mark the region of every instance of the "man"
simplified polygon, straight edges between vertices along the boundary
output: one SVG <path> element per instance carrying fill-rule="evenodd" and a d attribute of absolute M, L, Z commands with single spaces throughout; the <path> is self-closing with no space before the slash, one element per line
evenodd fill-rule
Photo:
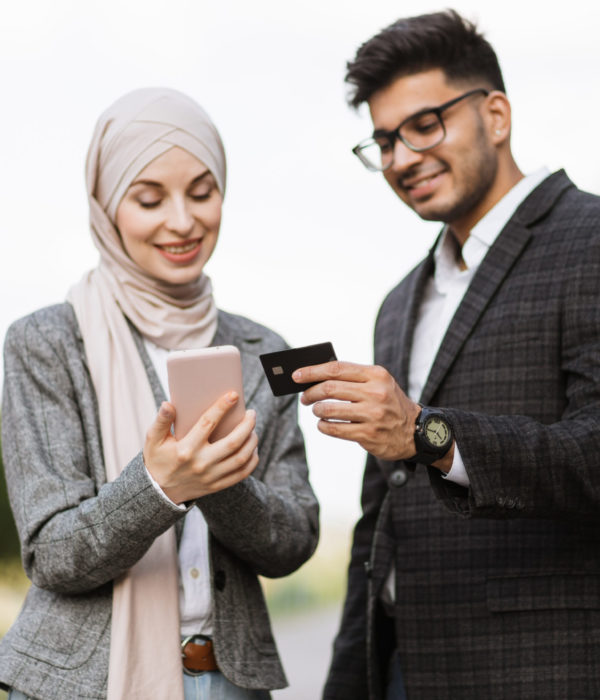
<path fill-rule="evenodd" d="M 363 514 L 355 530 L 344 613 L 324 694 L 325 699 L 403 698 L 402 677 L 409 700 L 592 699 L 600 695 L 600 199 L 578 191 L 563 171 L 522 176 L 510 149 L 511 114 L 495 52 L 474 26 L 451 11 L 398 21 L 364 44 L 349 67 L 347 81 L 355 87 L 352 105 L 367 101 L 374 127 L 373 135 L 353 150 L 369 169 L 381 171 L 396 195 L 423 218 L 446 224 L 431 253 L 385 298 L 375 330 L 375 363 L 373 367 L 341 362 L 300 369 L 296 381 L 320 382 L 303 393 L 303 404 L 312 404 L 322 433 L 360 443 L 369 453 L 363 482 Z"/>

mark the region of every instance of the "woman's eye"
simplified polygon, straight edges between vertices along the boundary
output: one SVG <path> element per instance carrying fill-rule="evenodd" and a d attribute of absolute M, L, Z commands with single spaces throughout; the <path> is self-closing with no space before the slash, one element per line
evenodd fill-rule
<path fill-rule="evenodd" d="M 190 197 L 195 201 L 204 201 L 208 199 L 211 195 L 213 191 L 212 189 L 207 189 L 209 190 L 203 189 L 205 190 L 200 190 L 190 193 Z"/>
<path fill-rule="evenodd" d="M 161 202 L 161 200 L 154 200 L 150 201 L 144 200 L 138 200 L 139 205 L 143 208 L 148 209 L 150 209 L 155 208 L 159 206 Z"/>

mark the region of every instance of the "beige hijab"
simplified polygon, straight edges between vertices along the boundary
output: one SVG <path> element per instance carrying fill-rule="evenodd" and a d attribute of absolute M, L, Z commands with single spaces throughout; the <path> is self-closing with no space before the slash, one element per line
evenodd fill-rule
<path fill-rule="evenodd" d="M 170 285 L 146 274 L 126 253 L 114 224 L 117 207 L 133 179 L 153 160 L 176 145 L 186 150 L 210 169 L 222 195 L 225 190 L 226 169 L 224 152 L 220 136 L 205 112 L 187 96 L 170 89 L 141 89 L 129 93 L 115 102 L 98 120 L 88 153 L 86 178 L 93 240 L 100 253 L 100 264 L 69 291 L 68 299 L 73 306 L 83 337 L 86 355 L 98 402 L 107 480 L 116 480 L 124 466 L 142 449 L 146 432 L 157 414 L 149 382 L 125 318 L 129 318 L 143 336 L 167 349 L 209 346 L 216 331 L 217 315 L 210 282 L 206 274 L 186 285 Z M 156 539 L 142 559 L 114 582 L 108 688 L 108 700 L 162 698 L 183 698 L 182 668 L 179 644 L 178 572 L 175 534 L 172 528 Z"/>

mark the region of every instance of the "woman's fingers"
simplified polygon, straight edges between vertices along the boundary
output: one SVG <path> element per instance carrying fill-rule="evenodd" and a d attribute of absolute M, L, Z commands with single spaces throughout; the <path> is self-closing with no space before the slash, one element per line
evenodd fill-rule
<path fill-rule="evenodd" d="M 148 430 L 146 440 L 146 445 L 150 447 L 154 447 L 163 443 L 165 439 L 171 435 L 171 426 L 175 418 L 175 410 L 171 403 L 163 402 L 160 407 L 159 411 L 154 421 Z"/>
<path fill-rule="evenodd" d="M 256 425 L 256 412 L 251 409 L 246 411 L 244 418 L 228 435 L 213 442 L 209 442 L 209 438 L 220 421 L 239 399 L 235 392 L 230 392 L 219 399 L 207 410 L 183 439 L 178 443 L 185 452 L 194 452 L 202 446 L 207 446 L 216 461 L 225 459 L 230 455 L 238 451 L 248 438 Z"/>
<path fill-rule="evenodd" d="M 206 442 L 221 420 L 230 409 L 236 404 L 239 399 L 239 395 L 234 391 L 229 391 L 212 404 L 199 419 L 184 438 L 185 441 L 195 444 Z"/>
<path fill-rule="evenodd" d="M 255 432 L 256 414 L 254 410 L 248 410 L 240 423 L 225 437 L 211 443 L 209 437 L 226 413 L 239 399 L 237 392 L 229 392 L 216 401 L 201 417 L 184 438 L 177 441 L 171 434 L 171 426 L 175 417 L 175 408 L 168 402 L 163 403 L 155 420 L 148 430 L 144 453 L 145 463 L 150 473 L 168 496 L 177 503 L 194 499 L 226 488 L 246 478 L 258 465 L 257 447 L 258 438 Z"/>
<path fill-rule="evenodd" d="M 237 467 L 219 476 L 216 480 L 211 483 L 210 492 L 214 493 L 230 487 L 242 481 L 253 473 L 259 462 L 258 450 L 254 449 L 251 454 L 249 459 Z"/>

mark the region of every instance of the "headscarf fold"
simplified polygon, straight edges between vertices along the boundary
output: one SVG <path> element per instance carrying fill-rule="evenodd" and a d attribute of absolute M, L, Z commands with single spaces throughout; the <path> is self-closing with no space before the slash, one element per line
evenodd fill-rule
<path fill-rule="evenodd" d="M 224 151 L 218 132 L 203 109 L 187 96 L 173 90 L 152 88 L 133 91 L 118 100 L 100 116 L 88 152 L 86 174 L 92 236 L 100 255 L 100 264 L 70 290 L 67 297 L 74 309 L 83 337 L 89 369 L 98 400 L 107 481 L 113 481 L 144 444 L 145 434 L 157 414 L 151 387 L 125 317 L 148 339 L 167 350 L 209 346 L 216 331 L 217 314 L 209 278 L 205 275 L 185 285 L 170 284 L 148 275 L 127 255 L 114 224 L 118 205 L 134 178 L 153 160 L 177 145 L 196 157 L 212 172 L 222 196 L 225 190 L 226 166 Z M 114 582 L 108 688 L 108 700 L 146 700 L 150 697 L 183 699 L 182 666 L 180 652 L 178 570 L 175 533 L 173 527 L 156 539 L 142 559 Z"/>

